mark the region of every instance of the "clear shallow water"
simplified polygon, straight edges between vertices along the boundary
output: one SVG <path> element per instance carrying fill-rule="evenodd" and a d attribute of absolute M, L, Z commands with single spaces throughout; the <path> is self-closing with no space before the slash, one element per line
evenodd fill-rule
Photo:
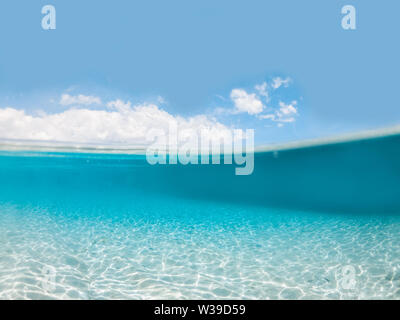
<path fill-rule="evenodd" d="M 3 153 L 0 158 L 0 298 L 119 299 L 219 299 L 234 298 L 257 299 L 381 299 L 400 299 L 400 216 L 397 203 L 399 166 L 393 150 L 399 140 L 395 138 L 367 142 L 302 150 L 256 155 L 254 176 L 236 177 L 231 166 L 186 166 L 150 167 L 141 156 L 114 156 L 108 155 Z"/>

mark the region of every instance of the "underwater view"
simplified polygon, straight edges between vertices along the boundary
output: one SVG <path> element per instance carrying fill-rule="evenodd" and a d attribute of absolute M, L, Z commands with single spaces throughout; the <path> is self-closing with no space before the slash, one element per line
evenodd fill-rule
<path fill-rule="evenodd" d="M 107 0 L 24 0 L 20 1 L 0 0 L 0 300 L 12 304 L 13 314 L 29 308 L 15 308 L 14 300 L 55 300 L 59 302 L 34 301 L 42 317 L 51 304 L 65 304 L 56 310 L 79 314 L 74 305 L 87 305 L 104 317 L 106 303 L 113 316 L 124 305 L 131 316 L 144 312 L 146 319 L 197 319 L 211 316 L 256 319 L 256 314 L 268 314 L 275 305 L 280 315 L 304 307 L 310 317 L 310 303 L 323 303 L 326 313 L 341 312 L 337 300 L 350 300 L 366 313 L 376 300 L 400 300 L 400 108 L 399 104 L 400 44 L 398 39 L 400 1 L 378 1 L 210 0 Z M 295 301 L 293 308 L 284 308 L 290 299 Z"/>
<path fill-rule="evenodd" d="M 254 174 L 246 176 L 235 176 L 233 165 L 149 165 L 144 155 L 83 153 L 70 152 L 0 151 L 0 299 L 400 299 L 400 134 L 384 137 L 276 151 L 255 153 Z"/>

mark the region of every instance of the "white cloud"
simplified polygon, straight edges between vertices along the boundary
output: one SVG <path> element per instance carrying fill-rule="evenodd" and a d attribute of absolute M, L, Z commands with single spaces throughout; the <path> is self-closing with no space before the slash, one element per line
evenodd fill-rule
<path fill-rule="evenodd" d="M 293 101 L 289 104 L 285 104 L 284 102 L 280 101 L 279 104 L 279 108 L 272 113 L 268 114 L 264 114 L 258 115 L 258 118 L 263 119 L 268 119 L 273 121 L 278 122 L 278 126 L 280 127 L 285 123 L 295 122 L 296 118 L 295 118 L 298 114 L 297 101 Z"/>
<path fill-rule="evenodd" d="M 99 97 L 93 96 L 86 96 L 81 94 L 76 96 L 74 96 L 67 94 L 62 94 L 61 98 L 59 103 L 65 106 L 74 104 L 77 105 L 84 105 L 101 104 L 101 100 Z"/>
<path fill-rule="evenodd" d="M 124 102 L 120 100 L 115 100 L 107 104 L 108 110 L 102 110 L 79 109 L 73 108 L 59 113 L 51 114 L 42 113 L 31 115 L 22 110 L 18 110 L 10 107 L 0 109 L 0 138 L 7 139 L 73 142 L 83 144 L 87 143 L 104 144 L 114 143 L 135 146 L 146 146 L 153 142 L 148 140 L 148 135 L 153 129 L 162 130 L 167 133 L 172 122 L 177 124 L 178 130 L 190 130 L 200 132 L 204 129 L 208 129 L 212 137 L 231 135 L 231 129 L 214 119 L 204 115 L 200 115 L 186 118 L 172 115 L 153 104 L 146 104 L 131 106 L 130 102 Z"/>
<path fill-rule="evenodd" d="M 296 108 L 297 102 L 298 101 L 294 101 L 290 104 L 285 104 L 284 102 L 280 101 L 279 104 L 280 107 L 278 111 L 277 110 L 277 114 L 281 122 L 293 122 L 294 120 L 294 115 L 295 117 L 298 113 L 297 106 Z"/>
<path fill-rule="evenodd" d="M 283 85 L 284 87 L 288 87 L 291 80 L 289 77 L 285 79 L 279 78 L 281 77 L 277 77 L 272 80 L 271 86 L 273 89 L 277 89 L 281 87 Z"/>
<path fill-rule="evenodd" d="M 246 90 L 237 88 L 231 91 L 230 97 L 234 104 L 234 109 L 229 111 L 227 109 L 222 113 L 229 114 L 247 113 L 251 115 L 258 115 L 264 111 L 267 107 L 271 100 L 270 93 L 271 95 L 271 89 L 275 90 L 281 87 L 281 86 L 288 87 L 292 80 L 288 77 L 284 79 L 280 77 L 277 77 L 272 79 L 271 83 L 264 82 L 260 84 L 254 85 L 255 92 L 247 92 Z M 265 119 L 271 119 L 274 117 L 266 115 L 263 115 L 258 118 Z M 285 110 L 282 109 L 281 112 L 285 114 Z M 279 116 L 273 116 L 279 120 Z"/>
<path fill-rule="evenodd" d="M 242 113 L 246 112 L 251 115 L 258 114 L 262 112 L 264 107 L 261 101 L 255 93 L 248 93 L 242 89 L 232 89 L 230 96 L 231 100 L 234 102 L 235 108 L 235 113 Z"/>
<path fill-rule="evenodd" d="M 266 82 L 262 82 L 264 83 L 255 86 L 255 88 L 259 94 L 260 95 L 266 97 L 268 100 L 269 96 L 267 89 L 268 86 Z"/>

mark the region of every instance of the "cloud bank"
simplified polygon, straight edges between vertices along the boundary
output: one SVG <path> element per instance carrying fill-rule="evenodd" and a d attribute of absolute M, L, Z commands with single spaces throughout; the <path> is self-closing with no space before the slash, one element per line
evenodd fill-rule
<path fill-rule="evenodd" d="M 145 147 L 151 144 L 154 130 L 169 133 L 172 122 L 184 136 L 183 140 L 191 136 L 199 136 L 207 130 L 211 141 L 230 137 L 233 129 L 218 121 L 218 116 L 227 116 L 237 117 L 245 115 L 253 116 L 255 121 L 261 120 L 274 122 L 280 127 L 287 123 L 294 123 L 299 115 L 297 101 L 286 103 L 274 97 L 274 91 L 282 86 L 286 88 L 291 82 L 290 78 L 285 79 L 278 77 L 270 81 L 261 83 L 249 89 L 235 88 L 230 91 L 229 98 L 219 97 L 225 102 L 230 104 L 226 108 L 216 107 L 211 113 L 188 117 L 172 115 L 158 106 L 166 102 L 162 97 L 158 97 L 155 103 L 145 103 L 134 105 L 130 102 L 117 99 L 112 101 L 104 102 L 98 96 L 78 94 L 74 95 L 63 93 L 58 101 L 59 106 L 67 107 L 51 113 L 39 112 L 31 114 L 21 109 L 17 109 L 12 107 L 0 108 L 0 139 L 15 140 L 29 140 L 53 142 L 61 142 L 85 144 L 122 144 L 134 147 Z M 237 120 L 233 118 L 232 123 Z"/>
<path fill-rule="evenodd" d="M 51 114 L 30 115 L 24 111 L 9 107 L 0 109 L 0 138 L 7 139 L 51 141 L 103 144 L 122 144 L 136 146 L 146 146 L 153 142 L 148 140 L 149 134 L 154 129 L 168 131 L 171 123 L 175 123 L 180 131 L 193 131 L 207 130 L 214 137 L 219 137 L 231 134 L 231 129 L 212 118 L 205 115 L 200 115 L 186 118 L 172 115 L 153 104 L 144 104 L 132 106 L 130 102 L 124 102 L 120 100 L 108 102 L 106 110 L 92 110 L 85 108 L 72 108 L 62 112 Z"/>

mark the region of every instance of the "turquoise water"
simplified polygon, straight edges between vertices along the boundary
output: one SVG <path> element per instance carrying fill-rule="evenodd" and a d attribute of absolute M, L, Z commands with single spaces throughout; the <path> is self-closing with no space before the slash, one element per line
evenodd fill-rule
<path fill-rule="evenodd" d="M 250 176 L 236 176 L 232 165 L 188 165 L 149 166 L 143 156 L 30 152 L 0 152 L 0 298 L 119 299 L 334 299 L 400 299 L 400 136 L 391 137 L 284 151 L 256 154 L 254 174 Z"/>

